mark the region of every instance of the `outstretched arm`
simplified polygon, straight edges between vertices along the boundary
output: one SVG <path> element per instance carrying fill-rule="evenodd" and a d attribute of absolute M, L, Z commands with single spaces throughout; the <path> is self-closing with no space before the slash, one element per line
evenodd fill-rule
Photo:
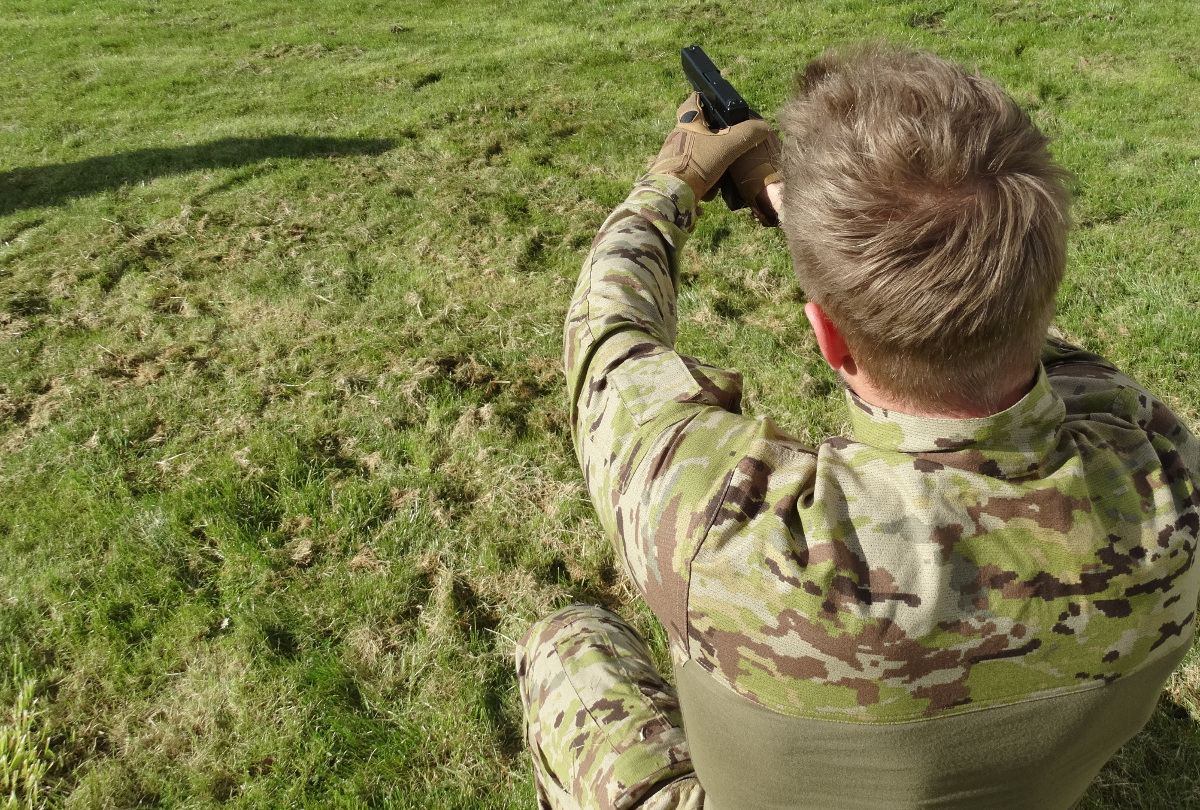
<path fill-rule="evenodd" d="M 769 425 L 740 416 L 741 378 L 735 373 L 708 366 L 674 351 L 676 327 L 677 260 L 696 218 L 696 198 L 708 191 L 739 152 L 720 161 L 702 160 L 708 181 L 695 182 L 696 175 L 666 171 L 696 164 L 688 150 L 700 136 L 681 137 L 678 128 L 668 139 L 652 173 L 639 180 L 629 197 L 605 221 L 583 267 L 567 317 L 564 352 L 575 444 L 596 512 L 640 592 L 674 638 L 682 637 L 688 571 L 692 554 L 704 537 L 729 477 L 747 449 Z"/>

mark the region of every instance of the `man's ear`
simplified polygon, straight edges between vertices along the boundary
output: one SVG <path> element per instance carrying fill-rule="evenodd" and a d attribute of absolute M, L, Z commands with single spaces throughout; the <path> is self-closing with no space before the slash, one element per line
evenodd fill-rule
<path fill-rule="evenodd" d="M 805 307 L 805 313 L 813 330 L 822 355 L 832 369 L 854 375 L 857 371 L 856 365 L 844 339 L 837 327 L 818 304 L 810 301 Z"/>

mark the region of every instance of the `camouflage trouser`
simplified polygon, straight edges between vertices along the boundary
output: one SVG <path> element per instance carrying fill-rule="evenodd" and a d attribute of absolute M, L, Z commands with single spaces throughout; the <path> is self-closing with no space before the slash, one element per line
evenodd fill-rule
<path fill-rule="evenodd" d="M 518 644 L 516 655 L 518 677 L 525 714 L 527 740 L 532 756 L 540 807 L 549 810 L 701 810 L 704 795 L 693 774 L 688 745 L 683 732 L 676 693 L 655 668 L 644 640 L 618 616 L 598 606 L 573 605 L 535 623 Z"/>

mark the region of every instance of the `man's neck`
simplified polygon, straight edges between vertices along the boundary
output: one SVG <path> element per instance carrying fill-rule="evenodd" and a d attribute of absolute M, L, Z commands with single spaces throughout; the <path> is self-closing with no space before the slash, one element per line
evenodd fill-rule
<path fill-rule="evenodd" d="M 1004 386 L 1003 395 L 993 400 L 992 407 L 970 403 L 934 408 L 900 399 L 877 387 L 860 368 L 853 376 L 841 373 L 843 383 L 867 404 L 884 409 L 927 418 L 955 418 L 959 419 L 987 417 L 1008 409 L 1022 399 L 1032 388 L 1036 379 L 1036 374 L 1031 378 L 1021 374 L 1016 383 Z"/>

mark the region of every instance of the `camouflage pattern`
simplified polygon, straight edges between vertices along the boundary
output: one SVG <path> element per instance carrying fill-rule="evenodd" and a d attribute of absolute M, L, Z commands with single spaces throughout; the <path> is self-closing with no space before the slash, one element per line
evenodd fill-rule
<path fill-rule="evenodd" d="M 577 450 L 593 502 L 635 585 L 667 629 L 676 666 L 692 659 L 728 688 L 765 708 L 791 716 L 868 723 L 919 720 L 1104 686 L 1192 642 L 1200 574 L 1194 562 L 1199 521 L 1200 443 L 1162 403 L 1102 359 L 1050 339 L 1034 387 L 1019 403 L 1001 414 L 979 419 L 922 419 L 877 408 L 847 394 L 854 438 L 831 438 L 813 450 L 785 434 L 769 419 L 740 415 L 741 377 L 675 353 L 677 257 L 695 220 L 695 195 L 672 177 L 649 175 L 605 222 L 579 279 L 566 324 L 565 360 Z"/>
<path fill-rule="evenodd" d="M 517 671 L 540 806 L 546 810 L 625 810 L 636 807 L 646 810 L 700 810 L 704 797 L 694 776 L 674 690 L 661 677 L 642 638 L 616 615 L 596 606 L 573 605 L 535 623 L 517 647 Z"/>

